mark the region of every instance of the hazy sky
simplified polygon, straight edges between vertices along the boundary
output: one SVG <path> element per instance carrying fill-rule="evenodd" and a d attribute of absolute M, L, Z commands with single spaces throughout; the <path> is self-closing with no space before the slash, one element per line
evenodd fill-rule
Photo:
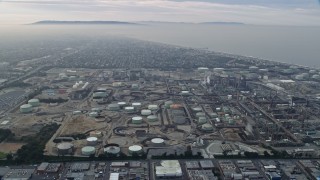
<path fill-rule="evenodd" d="M 13 24 L 21 24 L 30 23 L 41 20 L 104 20 L 127 21 L 167 21 L 200 22 L 223 21 L 241 22 L 250 24 L 269 25 L 273 25 L 320 26 L 320 5 L 319 0 L 187 0 L 189 1 L 181 0 L 0 0 L 0 25 Z"/>

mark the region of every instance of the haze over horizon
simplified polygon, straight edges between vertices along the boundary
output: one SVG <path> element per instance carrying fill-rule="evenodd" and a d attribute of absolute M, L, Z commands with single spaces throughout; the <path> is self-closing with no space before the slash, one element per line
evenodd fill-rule
<path fill-rule="evenodd" d="M 1 14 L 0 19 L 1 25 L 10 25 L 27 24 L 45 20 L 72 21 L 124 21 L 128 22 L 143 21 L 188 22 L 198 23 L 201 22 L 238 22 L 247 24 L 264 25 L 278 25 L 301 26 L 320 26 L 320 10 L 319 1 L 313 0 L 244 0 L 240 2 L 235 0 L 199 0 L 201 1 L 190 0 L 186 1 L 182 0 L 123 0 L 116 1 L 112 0 L 14 0 L 2 0 L 0 3 L 0 10 Z"/>

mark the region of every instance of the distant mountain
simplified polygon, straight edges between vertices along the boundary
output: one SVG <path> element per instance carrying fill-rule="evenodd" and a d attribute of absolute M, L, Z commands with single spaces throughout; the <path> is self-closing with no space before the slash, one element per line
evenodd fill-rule
<path fill-rule="evenodd" d="M 200 23 L 197 24 L 206 24 L 221 25 L 246 25 L 244 23 L 238 22 L 204 22 Z"/>
<path fill-rule="evenodd" d="M 44 21 L 40 21 L 30 24 L 33 25 L 140 25 L 137 23 L 126 22 L 118 21 L 58 21 L 50 20 L 46 20 Z"/>

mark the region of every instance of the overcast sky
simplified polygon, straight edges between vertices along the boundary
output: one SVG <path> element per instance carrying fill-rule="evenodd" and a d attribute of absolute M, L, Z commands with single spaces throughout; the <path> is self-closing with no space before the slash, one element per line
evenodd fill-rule
<path fill-rule="evenodd" d="M 130 21 L 163 21 L 186 22 L 214 22 L 218 21 L 235 22 L 240 22 L 249 24 L 268 25 L 284 25 L 307 26 L 320 26 L 320 5 L 319 0 L 196 0 L 190 0 L 186 1 L 182 0 L 0 0 L 0 24 L 23 24 L 43 20 L 97 20 Z"/>

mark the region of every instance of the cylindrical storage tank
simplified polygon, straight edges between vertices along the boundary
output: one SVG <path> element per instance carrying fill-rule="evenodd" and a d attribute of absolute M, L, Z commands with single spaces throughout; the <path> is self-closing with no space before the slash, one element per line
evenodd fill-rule
<path fill-rule="evenodd" d="M 195 112 L 201 112 L 202 110 L 202 108 L 200 107 L 195 107 L 191 109 Z"/>
<path fill-rule="evenodd" d="M 141 124 L 143 119 L 142 117 L 138 116 L 134 117 L 132 117 L 132 123 L 135 124 Z"/>
<path fill-rule="evenodd" d="M 218 116 L 218 114 L 216 113 L 211 113 L 208 115 L 212 118 L 217 118 Z"/>
<path fill-rule="evenodd" d="M 312 78 L 315 79 L 320 79 L 320 75 L 313 75 Z"/>
<path fill-rule="evenodd" d="M 199 113 L 196 113 L 196 116 L 197 118 L 201 117 L 205 117 L 205 113 L 201 112 L 197 112 Z"/>
<path fill-rule="evenodd" d="M 89 115 L 89 117 L 98 117 L 98 112 L 90 112 Z"/>
<path fill-rule="evenodd" d="M 199 126 L 200 125 L 207 123 L 207 119 L 204 117 L 199 117 L 198 122 Z"/>
<path fill-rule="evenodd" d="M 25 113 L 27 113 L 32 112 L 33 108 L 32 110 L 32 105 L 28 104 L 23 104 L 25 105 L 20 106 L 20 112 Z"/>
<path fill-rule="evenodd" d="M 39 99 L 31 99 L 28 101 L 28 105 L 29 104 L 34 107 L 41 105 L 40 104 L 40 103 Z"/>
<path fill-rule="evenodd" d="M 164 105 L 165 107 L 165 108 L 169 109 L 170 107 L 173 103 L 173 101 L 166 101 Z"/>
<path fill-rule="evenodd" d="M 164 139 L 160 138 L 153 138 L 151 141 L 152 145 L 157 146 L 163 146 L 164 144 Z"/>
<path fill-rule="evenodd" d="M 94 92 L 93 95 L 93 97 L 98 97 L 102 98 L 107 97 L 107 92 L 103 92 L 99 91 L 98 92 Z"/>
<path fill-rule="evenodd" d="M 313 74 L 317 72 L 316 70 L 309 70 L 309 73 Z"/>
<path fill-rule="evenodd" d="M 94 112 L 101 112 L 102 111 L 101 108 L 99 108 L 95 107 L 97 108 L 92 108 L 91 111 Z"/>
<path fill-rule="evenodd" d="M 205 131 L 212 131 L 213 129 L 212 125 L 208 123 L 204 124 L 201 126 L 201 128 L 204 132 Z"/>
<path fill-rule="evenodd" d="M 220 72 L 224 71 L 224 68 L 214 68 L 213 71 L 216 72 Z"/>
<path fill-rule="evenodd" d="M 180 95 L 181 93 L 181 95 L 186 96 L 190 95 L 190 92 L 188 91 L 181 91 Z"/>
<path fill-rule="evenodd" d="M 135 108 L 131 106 L 129 107 L 125 107 L 125 111 L 128 113 L 133 113 L 135 109 Z"/>
<path fill-rule="evenodd" d="M 109 104 L 108 106 L 108 110 L 112 111 L 116 111 L 120 110 L 120 105 L 116 104 Z"/>
<path fill-rule="evenodd" d="M 109 154 L 116 156 L 118 156 L 119 155 L 121 150 L 120 147 L 114 146 L 108 146 L 104 148 L 104 153 Z"/>
<path fill-rule="evenodd" d="M 82 148 L 81 151 L 82 155 L 89 156 L 95 154 L 96 149 L 94 148 L 96 147 L 90 146 L 86 146 Z"/>
<path fill-rule="evenodd" d="M 61 155 L 71 154 L 73 150 L 73 144 L 71 143 L 64 142 L 59 144 L 58 144 L 57 148 L 58 150 L 58 154 Z"/>
<path fill-rule="evenodd" d="M 151 110 L 157 110 L 158 109 L 158 105 L 148 105 L 148 109 Z"/>
<path fill-rule="evenodd" d="M 78 110 L 77 111 L 73 111 L 73 115 L 77 115 L 82 114 L 82 112 Z"/>
<path fill-rule="evenodd" d="M 228 122 L 230 125 L 234 125 L 235 123 L 235 122 L 233 118 L 230 118 L 229 117 Z"/>
<path fill-rule="evenodd" d="M 154 122 L 158 120 L 158 117 L 155 115 L 149 115 L 147 118 L 149 122 Z"/>
<path fill-rule="evenodd" d="M 227 99 L 230 100 L 232 99 L 232 95 L 227 95 Z"/>
<path fill-rule="evenodd" d="M 134 102 L 133 104 L 132 102 L 132 106 L 136 109 L 140 109 L 142 104 L 139 102 Z"/>
<path fill-rule="evenodd" d="M 152 112 L 150 111 L 152 110 L 144 109 L 142 110 L 141 111 L 141 115 L 146 116 L 152 115 L 151 114 Z"/>
<path fill-rule="evenodd" d="M 129 154 L 133 155 L 134 154 L 138 155 L 142 153 L 143 153 L 143 149 L 142 146 L 138 145 L 133 145 L 128 148 L 129 152 Z"/>
<path fill-rule="evenodd" d="M 128 103 L 125 102 L 118 102 L 117 104 L 121 107 L 127 106 L 125 105 Z"/>
<path fill-rule="evenodd" d="M 95 146 L 97 144 L 98 138 L 96 137 L 89 137 L 85 140 L 87 140 L 87 145 L 90 146 Z"/>
<path fill-rule="evenodd" d="M 131 87 L 132 90 L 139 90 L 139 84 L 132 84 Z"/>

